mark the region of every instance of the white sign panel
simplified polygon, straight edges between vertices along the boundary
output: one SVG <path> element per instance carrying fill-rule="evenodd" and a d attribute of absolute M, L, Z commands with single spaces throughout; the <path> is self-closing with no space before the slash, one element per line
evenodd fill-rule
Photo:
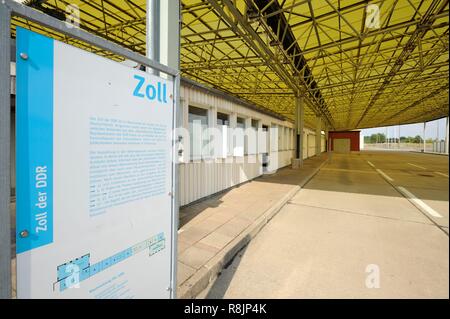
<path fill-rule="evenodd" d="M 173 250 L 172 195 L 173 185 L 172 136 L 174 103 L 173 98 L 173 81 L 156 77 L 18 27 L 17 38 L 17 225 L 16 233 L 17 261 L 17 293 L 19 298 L 169 298 L 172 284 Z"/>

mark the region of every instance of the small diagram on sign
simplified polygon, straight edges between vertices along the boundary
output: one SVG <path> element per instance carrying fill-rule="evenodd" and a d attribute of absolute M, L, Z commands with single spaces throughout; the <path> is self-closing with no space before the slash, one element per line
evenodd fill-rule
<path fill-rule="evenodd" d="M 67 289 L 67 288 L 78 287 L 81 282 L 118 263 L 144 250 L 148 249 L 149 253 L 149 257 L 161 251 L 165 248 L 165 238 L 164 233 L 160 233 L 133 246 L 119 252 L 94 264 L 91 265 L 89 253 L 57 266 L 57 280 L 53 286 L 53 291 L 59 284 L 59 291 L 61 292 Z"/>

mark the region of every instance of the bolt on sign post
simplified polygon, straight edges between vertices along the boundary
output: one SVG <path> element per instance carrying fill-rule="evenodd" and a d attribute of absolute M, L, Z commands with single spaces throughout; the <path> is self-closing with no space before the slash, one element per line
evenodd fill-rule
<path fill-rule="evenodd" d="M 173 274 L 175 244 L 173 235 L 176 231 L 173 216 L 174 167 L 172 146 L 174 127 L 174 81 L 149 74 L 18 27 L 17 32 L 17 165 L 17 293 L 19 298 L 170 298 L 176 281 Z"/>

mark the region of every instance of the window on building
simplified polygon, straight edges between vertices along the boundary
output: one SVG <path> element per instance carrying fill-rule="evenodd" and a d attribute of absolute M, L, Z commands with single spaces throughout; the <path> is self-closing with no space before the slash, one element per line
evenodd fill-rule
<path fill-rule="evenodd" d="M 230 116 L 227 114 L 219 112 L 217 112 L 217 127 L 222 130 L 222 137 L 223 141 L 221 146 L 221 150 L 218 152 L 220 156 L 224 158 L 228 155 L 232 155 L 232 140 L 230 140 L 231 134 L 229 133 L 231 133 L 229 129 L 230 125 Z"/>
<path fill-rule="evenodd" d="M 208 145 L 208 141 L 205 137 L 204 131 L 208 128 L 208 110 L 199 107 L 189 106 L 189 112 L 188 117 L 190 140 L 190 155 L 191 159 L 196 160 L 201 159 L 204 152 L 208 153 L 205 147 Z"/>
<path fill-rule="evenodd" d="M 229 115 L 224 113 L 217 112 L 217 125 L 220 126 L 229 126 Z"/>
<path fill-rule="evenodd" d="M 246 137 L 246 150 L 247 154 L 252 155 L 253 155 L 257 154 L 258 142 L 258 136 L 259 120 L 253 119 L 251 121 L 251 130 L 249 130 L 248 134 Z"/>
<path fill-rule="evenodd" d="M 237 122 L 236 127 L 239 128 L 245 129 L 245 119 L 240 117 L 237 117 Z"/>

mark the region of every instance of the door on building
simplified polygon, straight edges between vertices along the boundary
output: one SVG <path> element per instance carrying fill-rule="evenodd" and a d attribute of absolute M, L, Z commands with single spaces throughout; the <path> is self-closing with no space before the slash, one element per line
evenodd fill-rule
<path fill-rule="evenodd" d="M 337 153 L 349 153 L 350 151 L 350 139 L 348 138 L 339 138 L 333 140 L 333 151 Z"/>

